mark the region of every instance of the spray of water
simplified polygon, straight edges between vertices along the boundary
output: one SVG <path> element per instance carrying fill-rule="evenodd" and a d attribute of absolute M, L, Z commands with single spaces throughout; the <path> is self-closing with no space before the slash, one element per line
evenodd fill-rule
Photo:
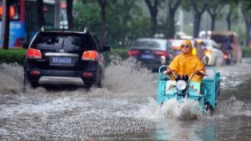
<path fill-rule="evenodd" d="M 143 117 L 154 120 L 165 119 L 171 119 L 190 120 L 196 120 L 201 114 L 201 109 L 199 103 L 199 102 L 193 100 L 187 99 L 182 100 L 184 101 L 178 101 L 175 99 L 171 99 L 167 101 L 161 106 L 157 104 L 157 103 L 154 99 L 150 98 L 149 101 L 149 103 L 145 106 L 141 108 L 139 114 Z"/>
<path fill-rule="evenodd" d="M 227 118 L 231 117 L 236 116 L 244 115 L 250 111 L 244 109 L 245 103 L 236 99 L 235 96 L 231 96 L 229 99 L 222 101 L 221 100 L 217 106 L 214 117 L 217 118 Z"/>
<path fill-rule="evenodd" d="M 134 117 L 141 118 L 145 118 L 155 121 L 161 120 L 165 118 L 164 114 L 162 112 L 160 104 L 159 106 L 155 99 L 151 98 L 148 98 L 148 102 L 147 104 L 142 106 L 139 110 L 140 111 L 136 111 Z"/>
<path fill-rule="evenodd" d="M 148 69 L 140 67 L 140 64 L 136 62 L 136 60 L 132 58 L 130 58 L 124 61 L 122 61 L 120 57 L 116 56 L 112 56 L 112 61 L 110 65 L 106 68 L 105 80 L 104 84 L 106 88 L 114 93 L 119 94 L 123 94 L 127 96 L 131 95 L 136 96 L 151 96 L 155 95 L 156 91 L 156 84 L 153 83 L 154 79 L 153 81 L 154 75 Z"/>
<path fill-rule="evenodd" d="M 175 118 L 183 120 L 190 120 L 197 119 L 199 115 L 200 117 L 201 111 L 200 107 L 199 102 L 193 100 L 187 99 L 181 100 L 183 101 L 178 101 L 175 99 L 171 99 L 164 103 L 162 107 L 163 114 L 168 118 Z"/>
<path fill-rule="evenodd" d="M 13 93 L 17 93 L 21 92 L 22 88 L 23 76 L 23 68 L 17 64 L 1 64 L 0 67 L 0 94 Z"/>

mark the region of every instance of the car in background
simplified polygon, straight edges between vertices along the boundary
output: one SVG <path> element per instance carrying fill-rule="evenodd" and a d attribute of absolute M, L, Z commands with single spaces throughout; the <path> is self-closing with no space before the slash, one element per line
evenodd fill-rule
<path fill-rule="evenodd" d="M 220 50 L 218 45 L 213 40 L 209 39 L 194 39 L 195 45 L 197 51 L 197 55 L 201 58 L 204 58 L 202 57 L 207 56 L 209 58 L 208 65 L 215 66 L 221 66 L 223 63 L 224 59 L 223 59 L 224 57 L 223 52 Z"/>
<path fill-rule="evenodd" d="M 211 34 L 210 38 L 215 41 L 218 45 L 220 48 L 223 42 L 228 41 L 231 45 L 232 49 L 231 52 L 233 57 L 232 58 L 232 63 L 240 63 L 241 61 L 242 55 L 242 51 L 241 47 L 237 33 L 236 33 L 232 31 L 212 31 Z"/>
<path fill-rule="evenodd" d="M 175 51 L 175 56 L 180 55 L 178 54 L 182 54 L 181 53 L 180 47 L 183 41 L 182 39 L 168 39 L 169 42 L 171 42 L 173 50 Z"/>
<path fill-rule="evenodd" d="M 211 31 L 200 31 L 199 34 L 199 38 L 204 39 L 210 39 L 211 33 Z"/>
<path fill-rule="evenodd" d="M 176 32 L 175 35 L 175 39 L 187 39 L 185 40 L 189 39 L 189 40 L 193 39 L 193 37 L 189 35 L 185 34 L 187 33 L 181 32 Z"/>
<path fill-rule="evenodd" d="M 170 63 L 174 57 L 175 55 L 175 53 L 170 42 L 169 41 L 165 39 L 149 38 L 140 38 L 135 41 L 128 52 L 127 51 L 128 56 L 134 57 L 139 61 L 143 64 L 142 65 L 152 70 L 157 70 L 161 65 L 161 56 L 164 56 L 166 59 L 166 65 Z"/>
<path fill-rule="evenodd" d="M 105 46 L 101 48 L 98 41 L 96 37 L 90 33 L 86 28 L 84 31 L 67 31 L 63 30 L 53 31 L 39 31 L 34 37 L 29 45 L 23 45 L 28 48 L 24 66 L 24 78 L 30 83 L 32 87 L 36 87 L 41 84 L 66 84 L 83 85 L 89 88 L 95 83 L 98 87 L 102 87 L 104 76 L 104 59 L 101 52 L 110 51 L 110 46 Z"/>

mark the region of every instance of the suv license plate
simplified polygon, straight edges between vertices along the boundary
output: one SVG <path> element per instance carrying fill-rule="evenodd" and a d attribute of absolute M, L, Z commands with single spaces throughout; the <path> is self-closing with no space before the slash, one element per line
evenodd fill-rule
<path fill-rule="evenodd" d="M 52 58 L 51 62 L 52 60 L 52 64 L 72 64 L 72 58 L 70 57 L 52 57 Z"/>

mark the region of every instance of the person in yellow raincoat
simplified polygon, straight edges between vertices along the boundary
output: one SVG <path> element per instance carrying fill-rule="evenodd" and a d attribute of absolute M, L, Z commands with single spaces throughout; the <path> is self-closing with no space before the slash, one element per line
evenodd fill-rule
<path fill-rule="evenodd" d="M 206 71 L 205 70 L 204 65 L 200 59 L 197 55 L 193 55 L 192 50 L 192 44 L 190 40 L 184 40 L 181 45 L 180 48 L 180 49 L 182 53 L 174 58 L 172 62 L 170 64 L 166 71 L 162 72 L 165 74 L 170 74 L 172 70 L 176 75 L 187 75 L 190 77 L 194 72 L 198 71 L 200 72 L 200 76 L 199 74 L 195 74 L 191 80 L 192 81 L 201 83 L 201 82 L 203 75 L 206 75 Z M 174 76 L 172 75 L 170 75 L 170 79 L 173 80 L 174 80 Z"/>

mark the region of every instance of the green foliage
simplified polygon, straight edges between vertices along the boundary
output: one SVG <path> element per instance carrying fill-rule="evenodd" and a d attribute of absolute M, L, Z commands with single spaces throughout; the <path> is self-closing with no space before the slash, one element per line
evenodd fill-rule
<path fill-rule="evenodd" d="M 124 60 L 129 57 L 128 56 L 127 54 L 128 48 L 112 48 L 112 51 L 111 52 L 107 52 L 103 53 L 104 57 L 106 61 L 106 67 L 109 63 L 110 65 L 111 60 L 110 55 L 115 55 L 120 57 Z"/>
<path fill-rule="evenodd" d="M 96 3 L 91 3 L 87 4 L 81 3 L 75 3 L 74 5 L 74 9 L 75 13 L 74 16 L 75 26 L 79 29 L 84 29 L 86 27 L 90 28 L 93 33 L 99 34 L 101 29 L 101 22 L 100 9 L 98 4 Z"/>
<path fill-rule="evenodd" d="M 107 31 L 106 34 L 107 42 L 110 46 L 117 47 L 123 47 L 130 46 L 132 42 L 136 39 L 140 37 L 150 37 L 150 15 L 144 0 L 139 1 L 137 0 L 131 5 L 129 4 L 135 0 L 106 0 L 107 3 L 106 8 L 106 27 Z M 245 7 L 243 10 L 246 10 L 246 19 L 250 17 L 251 1 L 249 0 L 196 0 L 181 0 L 181 4 L 183 9 L 194 13 L 196 11 L 201 13 L 205 3 L 210 6 L 210 4 L 215 3 L 221 2 L 226 4 L 226 5 L 217 17 L 218 21 L 220 20 L 224 22 L 217 22 L 217 29 L 224 30 L 227 28 L 225 19 L 228 12 L 232 11 L 231 21 L 233 30 L 239 30 L 243 35 L 243 29 L 235 29 L 238 22 L 239 17 L 238 12 L 238 3 L 243 2 Z M 79 0 L 75 1 L 73 10 L 74 12 L 74 19 L 76 28 L 82 29 L 87 26 L 90 30 L 100 36 L 101 28 L 101 9 L 97 1 L 98 0 Z M 172 37 L 173 32 L 177 32 L 178 28 L 174 26 L 178 22 L 176 21 L 173 22 L 166 19 L 166 13 L 162 14 L 162 12 L 166 6 L 165 0 L 159 0 L 159 7 L 158 5 L 159 14 L 157 24 L 157 33 L 164 33 L 166 37 Z M 185 22 L 184 29 L 191 34 L 193 27 L 189 27 L 189 23 L 192 23 L 194 16 L 188 19 L 190 20 Z M 169 0 L 172 5 L 179 0 Z M 185 19 L 188 17 L 188 13 L 186 12 L 184 17 Z M 210 8 L 216 8 L 217 5 Z M 151 0 L 152 3 L 155 0 Z M 177 18 L 177 12 L 176 15 Z"/>
<path fill-rule="evenodd" d="M 251 21 L 251 16 L 250 18 L 251 12 L 251 7 L 250 6 L 251 2 L 249 1 L 250 2 L 246 1 L 243 1 L 241 4 L 241 10 L 243 15 L 246 20 L 247 21 Z"/>
<path fill-rule="evenodd" d="M 10 49 L 6 50 L 4 49 L 0 49 L 0 64 L 5 63 L 18 63 L 18 64 L 23 66 L 24 65 L 24 61 L 26 53 L 26 49 Z"/>
<path fill-rule="evenodd" d="M 121 47 L 122 45 L 127 46 L 137 38 L 144 36 L 148 36 L 149 30 L 149 25 L 150 25 L 148 17 L 145 17 L 142 10 L 139 6 L 135 4 L 129 7 L 123 3 L 125 1 L 107 1 L 106 14 L 106 24 L 107 32 L 106 36 L 107 38 L 107 42 L 112 46 Z M 90 2 L 84 1 L 86 2 L 76 2 L 74 6 L 74 17 L 76 28 L 82 29 L 87 26 L 90 30 L 100 36 L 101 28 L 101 10 L 99 4 L 96 2 Z"/>
<path fill-rule="evenodd" d="M 124 3 L 118 3 L 110 3 L 109 8 L 107 11 L 107 23 L 108 37 L 108 42 L 112 44 L 112 46 L 121 47 L 127 46 L 131 44 L 133 41 L 139 37 L 143 37 L 148 35 L 149 33 L 149 27 L 150 23 L 149 18 L 144 16 L 142 9 L 139 8 L 139 6 L 135 5 L 129 8 L 128 6 L 124 5 Z M 123 41 L 124 42 L 124 46 L 122 46 Z"/>
<path fill-rule="evenodd" d="M 119 55 L 122 59 L 126 59 L 128 56 L 127 55 L 127 51 L 130 49 L 126 48 L 116 48 L 112 49 L 112 54 L 115 55 Z"/>
<path fill-rule="evenodd" d="M 243 58 L 244 57 L 246 57 L 250 58 L 251 56 L 251 48 L 247 47 L 243 47 L 242 50 L 243 55 L 242 53 Z"/>

